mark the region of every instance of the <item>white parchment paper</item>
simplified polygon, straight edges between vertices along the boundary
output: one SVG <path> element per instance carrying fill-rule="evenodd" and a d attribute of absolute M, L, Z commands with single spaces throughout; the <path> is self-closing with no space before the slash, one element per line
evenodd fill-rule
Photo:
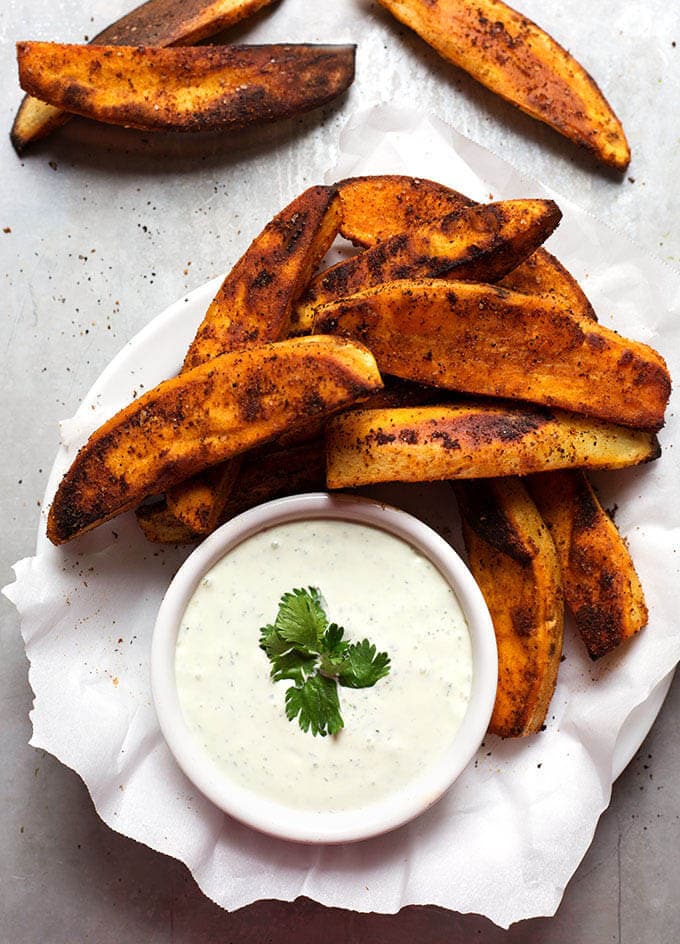
<path fill-rule="evenodd" d="M 516 744 L 489 737 L 472 764 L 440 803 L 419 819 L 392 834 L 363 843 L 337 847 L 306 847 L 270 839 L 228 819 L 199 794 L 177 768 L 160 734 L 151 700 L 148 665 L 152 625 L 164 590 L 187 551 L 150 547 L 128 515 L 61 549 L 52 548 L 40 534 L 37 554 L 16 564 L 16 582 L 4 590 L 20 611 L 35 700 L 32 744 L 52 753 L 82 776 L 103 819 L 116 830 L 184 861 L 207 896 L 230 910 L 264 897 L 291 900 L 303 894 L 325 904 L 363 911 L 395 912 L 407 904 L 435 904 L 459 911 L 481 913 L 503 927 L 523 918 L 552 914 L 590 842 L 599 817 L 609 802 L 615 744 L 624 721 L 680 659 L 680 637 L 676 620 L 680 518 L 675 494 L 678 480 L 677 420 L 672 402 L 661 440 L 665 450 L 661 461 L 639 469 L 599 475 L 596 480 L 607 507 L 617 504 L 616 522 L 627 537 L 649 601 L 650 626 L 624 650 L 593 665 L 568 626 L 564 660 L 544 733 Z M 558 196 L 565 218 L 548 246 L 579 278 L 604 324 L 659 348 L 677 378 L 680 374 L 680 275 Z M 440 180 L 480 200 L 555 194 L 440 122 L 411 111 L 379 106 L 352 118 L 342 137 L 339 160 L 326 179 L 366 173 L 405 173 Z M 62 425 L 63 447 L 56 461 L 47 498 L 87 434 L 133 395 L 174 373 L 218 283 L 211 283 L 174 305 L 129 343 L 88 394 L 75 418 Z M 383 490 L 382 495 L 424 518 L 459 546 L 460 539 L 447 485 Z"/>

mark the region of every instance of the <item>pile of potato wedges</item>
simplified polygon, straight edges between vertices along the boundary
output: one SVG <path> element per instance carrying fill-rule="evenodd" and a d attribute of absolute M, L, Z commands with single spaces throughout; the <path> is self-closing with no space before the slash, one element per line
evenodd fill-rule
<path fill-rule="evenodd" d="M 453 481 L 470 565 L 491 610 L 499 647 L 499 687 L 490 731 L 505 737 L 531 734 L 543 725 L 561 657 L 564 607 L 570 609 L 591 658 L 599 658 L 639 631 L 648 619 L 644 597 L 627 548 L 587 480 L 586 469 L 616 469 L 656 460 L 671 380 L 661 355 L 600 325 L 576 280 L 542 245 L 561 220 L 559 208 L 550 200 L 524 199 L 480 205 L 432 181 L 390 175 L 347 179 L 333 186 L 313 186 L 297 197 L 267 224 L 224 280 L 197 331 L 180 372 L 124 408 L 89 437 L 60 484 L 48 515 L 48 537 L 60 545 L 132 508 L 148 540 L 170 544 L 197 541 L 228 518 L 267 499 L 320 487 L 349 488 L 378 482 Z M 361 249 L 333 267 L 317 271 L 338 233 Z"/>

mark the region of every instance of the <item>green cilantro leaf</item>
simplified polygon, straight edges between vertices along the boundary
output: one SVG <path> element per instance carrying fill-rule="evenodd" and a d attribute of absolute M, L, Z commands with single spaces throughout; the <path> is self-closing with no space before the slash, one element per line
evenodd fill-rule
<path fill-rule="evenodd" d="M 335 680 L 319 675 L 315 675 L 305 680 L 303 684 L 290 687 L 286 693 L 286 713 L 289 721 L 297 717 L 301 728 L 305 732 L 311 729 L 312 734 L 324 737 L 328 734 L 335 734 L 343 728 L 344 724 L 340 711 L 337 685 Z"/>
<path fill-rule="evenodd" d="M 260 634 L 259 645 L 267 654 L 272 661 L 290 649 L 290 643 L 283 639 L 279 634 L 276 626 L 270 624 L 260 629 Z"/>
<path fill-rule="evenodd" d="M 307 589 L 295 589 L 290 593 L 285 593 L 281 598 L 276 623 L 276 627 L 281 637 L 298 648 L 311 652 L 319 652 L 322 638 L 327 625 L 327 618 L 321 602 L 320 592 L 317 588 L 311 587 Z"/>
<path fill-rule="evenodd" d="M 341 686 L 357 689 L 373 686 L 379 679 L 387 675 L 390 670 L 390 658 L 386 652 L 376 653 L 376 647 L 365 638 L 362 642 L 353 644 L 348 647 L 346 655 L 338 675 L 338 681 Z"/>
<path fill-rule="evenodd" d="M 387 653 L 376 653 L 376 647 L 367 640 L 352 644 L 344 639 L 344 629 L 335 623 L 329 625 L 319 588 L 309 587 L 282 594 L 275 623 L 261 627 L 259 643 L 272 664 L 270 675 L 273 681 L 290 680 L 296 683 L 287 689 L 285 699 L 287 717 L 291 720 L 297 719 L 303 731 L 311 731 L 313 735 L 336 734 L 344 725 L 339 706 L 338 684 L 352 689 L 370 687 L 390 672 L 390 660 Z"/>
<path fill-rule="evenodd" d="M 349 644 L 348 642 L 343 639 L 344 633 L 344 629 L 333 622 L 327 629 L 322 640 L 322 647 L 320 668 L 320 672 L 327 677 L 332 677 L 336 676 L 344 660 Z"/>
<path fill-rule="evenodd" d="M 289 679 L 298 683 L 304 682 L 306 678 L 314 674 L 316 669 L 317 659 L 316 655 L 307 655 L 290 648 L 286 653 L 278 656 L 272 662 L 271 678 L 275 681 Z"/>

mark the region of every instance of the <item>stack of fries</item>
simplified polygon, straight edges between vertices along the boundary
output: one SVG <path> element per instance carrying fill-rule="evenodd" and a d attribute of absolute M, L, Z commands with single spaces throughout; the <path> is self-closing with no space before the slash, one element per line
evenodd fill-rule
<path fill-rule="evenodd" d="M 664 360 L 653 349 L 600 326 L 577 281 L 541 245 L 559 223 L 561 212 L 551 200 L 526 199 L 480 205 L 435 182 L 396 176 L 353 178 L 306 190 L 268 224 L 225 279 L 188 350 L 181 373 L 135 400 L 92 435 L 62 480 L 49 513 L 48 537 L 59 545 L 133 507 L 149 540 L 174 543 L 196 541 L 237 512 L 267 499 L 324 485 L 335 490 L 382 482 L 454 481 L 470 564 L 491 610 L 499 647 L 499 689 L 490 730 L 505 737 L 531 734 L 541 728 L 555 684 L 562 648 L 564 603 L 571 611 L 591 657 L 599 659 L 646 624 L 644 595 L 625 544 L 599 503 L 583 470 L 623 468 L 659 458 L 658 438 L 671 388 Z M 338 233 L 363 249 L 350 259 L 313 274 Z"/>

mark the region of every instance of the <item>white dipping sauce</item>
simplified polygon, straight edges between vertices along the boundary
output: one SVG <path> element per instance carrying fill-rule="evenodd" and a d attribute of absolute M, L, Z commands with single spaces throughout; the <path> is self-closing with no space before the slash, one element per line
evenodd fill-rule
<path fill-rule="evenodd" d="M 258 794 L 302 810 L 331 812 L 359 808 L 394 793 L 442 758 L 450 746 L 465 713 L 470 694 L 472 671 L 471 646 L 467 625 L 455 594 L 435 566 L 405 541 L 377 528 L 338 520 L 323 519 L 284 523 L 259 533 L 236 546 L 202 578 L 183 616 L 176 646 L 175 666 L 178 695 L 187 724 L 212 760 L 228 779 Z M 337 736 L 314 737 L 285 716 L 285 692 L 293 681 L 271 682 L 269 660 L 258 644 L 260 627 L 275 621 L 281 595 L 297 587 L 318 586 L 326 603 L 328 619 L 344 627 L 346 640 L 356 643 L 366 638 L 391 657 L 391 673 L 367 689 L 338 688 L 344 728 Z"/>

